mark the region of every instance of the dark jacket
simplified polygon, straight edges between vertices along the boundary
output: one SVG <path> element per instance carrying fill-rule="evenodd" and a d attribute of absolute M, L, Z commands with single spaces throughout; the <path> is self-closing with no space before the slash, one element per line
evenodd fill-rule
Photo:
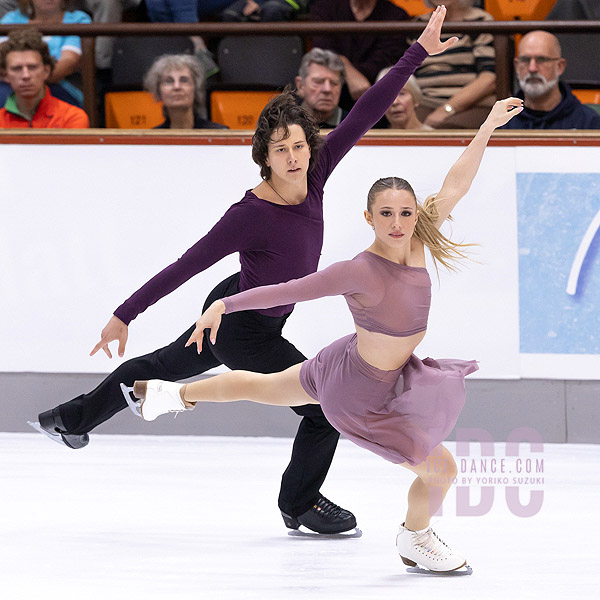
<path fill-rule="evenodd" d="M 568 85 L 559 81 L 562 100 L 552 111 L 537 111 L 526 108 L 500 129 L 600 129 L 600 115 L 591 108 L 582 104 L 572 93 Z M 524 93 L 520 90 L 516 97 L 524 98 Z"/>

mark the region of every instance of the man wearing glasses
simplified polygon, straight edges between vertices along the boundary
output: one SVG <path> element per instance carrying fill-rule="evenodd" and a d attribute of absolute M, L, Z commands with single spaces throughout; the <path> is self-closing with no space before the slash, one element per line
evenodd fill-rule
<path fill-rule="evenodd" d="M 560 44 L 555 36 L 547 32 L 538 30 L 527 33 L 519 43 L 518 56 L 513 60 L 520 88 L 517 96 L 523 98 L 525 109 L 506 124 L 503 129 L 600 129 L 600 115 L 591 108 L 581 104 L 571 91 L 568 85 L 558 80 L 565 69 L 566 60 L 562 58 Z"/>

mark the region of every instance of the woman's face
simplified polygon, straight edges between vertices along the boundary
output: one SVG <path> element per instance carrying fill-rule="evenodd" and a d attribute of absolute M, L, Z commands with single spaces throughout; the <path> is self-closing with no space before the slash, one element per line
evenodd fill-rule
<path fill-rule="evenodd" d="M 175 69 L 171 69 L 166 71 L 162 74 L 159 86 L 160 97 L 165 108 L 193 108 L 195 91 L 193 78 L 190 69 L 186 67 Z"/>
<path fill-rule="evenodd" d="M 284 130 L 276 129 L 271 136 L 271 140 L 269 143 L 266 164 L 271 170 L 271 176 L 282 179 L 288 183 L 297 183 L 306 178 L 310 161 L 311 151 L 303 128 L 297 124 L 293 124 L 288 127 L 290 136 L 284 139 Z"/>
<path fill-rule="evenodd" d="M 391 128 L 405 129 L 410 120 L 415 116 L 415 104 L 413 98 L 409 92 L 404 87 L 400 92 L 391 106 L 386 112 L 385 115 L 389 122 Z"/>
<path fill-rule="evenodd" d="M 60 12 L 63 10 L 63 0 L 31 0 L 31 4 L 34 6 L 35 15 L 44 14 L 52 14 Z"/>
<path fill-rule="evenodd" d="M 376 194 L 371 212 L 365 211 L 365 217 L 369 225 L 373 226 L 377 241 L 392 251 L 404 248 L 409 244 L 414 232 L 418 217 L 415 197 L 407 190 L 386 189 Z"/>

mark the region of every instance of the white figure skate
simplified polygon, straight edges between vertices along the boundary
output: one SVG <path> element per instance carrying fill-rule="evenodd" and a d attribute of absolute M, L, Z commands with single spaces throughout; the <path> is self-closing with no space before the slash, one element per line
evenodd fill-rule
<path fill-rule="evenodd" d="M 437 536 L 431 527 L 417 531 L 411 531 L 400 525 L 396 541 L 397 549 L 404 564 L 410 567 L 420 566 L 437 573 L 446 573 L 455 571 L 465 566 L 468 570 L 465 557 L 453 550 Z"/>
<path fill-rule="evenodd" d="M 187 409 L 181 397 L 180 391 L 184 384 L 154 379 L 156 380 L 136 381 L 133 387 L 133 395 L 141 401 L 135 405 L 139 408 L 139 414 L 145 421 L 154 421 L 158 416 L 172 412 L 178 413 Z"/>

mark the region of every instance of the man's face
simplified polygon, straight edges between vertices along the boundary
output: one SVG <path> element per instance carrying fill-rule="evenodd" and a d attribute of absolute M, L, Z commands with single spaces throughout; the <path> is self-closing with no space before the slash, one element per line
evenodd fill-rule
<path fill-rule="evenodd" d="M 9 52 L 6 58 L 6 79 L 13 89 L 17 97 L 26 98 L 35 98 L 42 94 L 44 89 L 45 83 L 50 75 L 50 67 L 43 64 L 40 52 L 27 50 L 28 51 L 17 51 Z"/>
<path fill-rule="evenodd" d="M 325 67 L 311 62 L 309 67 L 308 74 L 305 79 L 297 77 L 296 82 L 298 93 L 303 99 L 303 105 L 310 110 L 319 114 L 329 116 L 338 106 L 341 93 L 342 82 L 340 74 Z"/>
<path fill-rule="evenodd" d="M 514 62 L 519 84 L 526 96 L 534 99 L 542 97 L 557 86 L 559 77 L 563 72 L 567 61 L 560 57 L 557 47 L 552 43 L 552 38 L 545 35 L 532 34 L 524 37 L 519 46 L 518 56 Z"/>

